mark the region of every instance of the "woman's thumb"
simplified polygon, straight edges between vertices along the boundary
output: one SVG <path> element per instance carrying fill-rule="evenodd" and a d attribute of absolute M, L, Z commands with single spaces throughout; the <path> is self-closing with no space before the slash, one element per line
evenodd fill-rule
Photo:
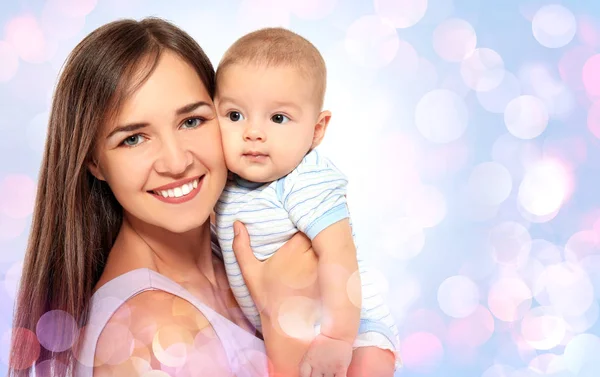
<path fill-rule="evenodd" d="M 245 276 L 247 271 L 254 267 L 259 262 L 254 255 L 251 248 L 249 236 L 245 226 L 240 221 L 235 221 L 233 225 L 234 229 L 233 250 L 243 275 Z"/>

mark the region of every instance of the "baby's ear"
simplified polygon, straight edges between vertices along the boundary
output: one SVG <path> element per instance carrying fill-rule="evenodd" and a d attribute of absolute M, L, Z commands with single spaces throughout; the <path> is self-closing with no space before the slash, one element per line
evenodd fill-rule
<path fill-rule="evenodd" d="M 313 141 L 311 149 L 317 147 L 321 142 L 324 137 L 327 127 L 331 118 L 331 112 L 326 110 L 320 113 L 316 123 L 314 132 Z"/>
<path fill-rule="evenodd" d="M 91 158 L 87 165 L 88 169 L 92 175 L 98 179 L 98 180 L 105 181 L 104 175 L 103 175 L 96 158 Z"/>

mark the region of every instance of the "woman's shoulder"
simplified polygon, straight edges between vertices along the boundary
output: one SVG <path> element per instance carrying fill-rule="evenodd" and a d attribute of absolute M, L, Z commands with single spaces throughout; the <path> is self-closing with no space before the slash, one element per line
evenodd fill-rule
<path fill-rule="evenodd" d="M 148 369 L 159 369 L 167 367 L 180 368 L 188 361 L 177 359 L 176 355 L 193 348 L 198 338 L 217 339 L 209 321 L 200 310 L 186 300 L 176 295 L 160 290 L 148 290 L 140 293 L 126 300 L 112 316 L 102 331 L 98 339 L 95 354 L 94 375 L 136 375 L 141 372 L 139 368 Z"/>

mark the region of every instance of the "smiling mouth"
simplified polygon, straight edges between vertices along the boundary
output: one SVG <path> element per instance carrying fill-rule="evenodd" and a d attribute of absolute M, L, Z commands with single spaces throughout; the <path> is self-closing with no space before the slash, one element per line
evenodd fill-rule
<path fill-rule="evenodd" d="M 177 198 L 184 197 L 188 195 L 198 188 L 200 181 L 204 176 L 202 176 L 190 182 L 183 184 L 180 186 L 164 190 L 153 190 L 150 192 L 161 197 L 165 198 Z"/>

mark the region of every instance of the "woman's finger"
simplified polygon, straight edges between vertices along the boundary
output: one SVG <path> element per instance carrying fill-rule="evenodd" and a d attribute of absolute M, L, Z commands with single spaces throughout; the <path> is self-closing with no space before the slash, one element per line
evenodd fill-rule
<path fill-rule="evenodd" d="M 250 275 L 254 275 L 255 271 L 262 263 L 255 257 L 251 248 L 249 236 L 245 226 L 241 222 L 237 221 L 234 224 L 234 231 L 233 250 L 238 262 L 242 274 L 248 285 L 249 283 Z"/>
<path fill-rule="evenodd" d="M 311 377 L 312 369 L 310 365 L 310 364 L 305 361 L 303 361 L 300 366 L 300 377 Z"/>

